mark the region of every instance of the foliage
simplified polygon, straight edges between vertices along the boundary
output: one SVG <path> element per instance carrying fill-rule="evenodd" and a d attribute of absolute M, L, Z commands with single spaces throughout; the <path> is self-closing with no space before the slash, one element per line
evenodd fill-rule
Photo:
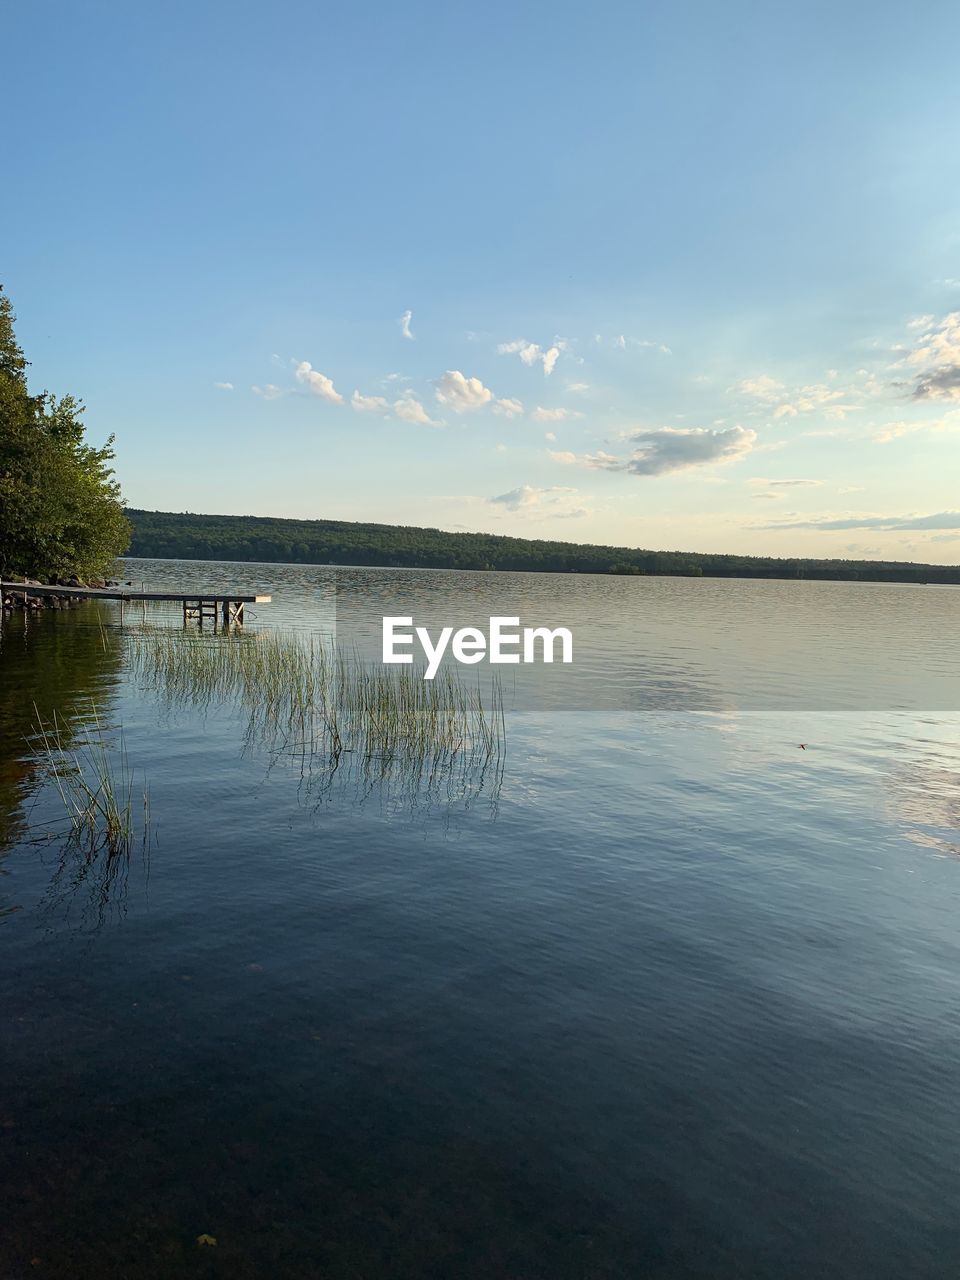
<path fill-rule="evenodd" d="M 824 560 L 662 551 L 535 540 L 478 533 L 451 533 L 436 529 L 324 520 L 306 520 L 143 511 L 131 509 L 127 513 L 134 528 L 130 554 L 145 557 L 371 566 L 652 575 L 960 583 L 959 567 L 890 561 Z"/>
<path fill-rule="evenodd" d="M 30 395 L 26 379 L 27 364 L 14 336 L 12 308 L 8 298 L 0 292 L 0 577 L 56 578 L 74 575 L 86 577 L 102 573 L 129 542 L 130 531 L 118 485 L 111 470 L 113 436 L 99 449 L 86 443 L 82 420 L 83 406 L 71 396 Z"/>

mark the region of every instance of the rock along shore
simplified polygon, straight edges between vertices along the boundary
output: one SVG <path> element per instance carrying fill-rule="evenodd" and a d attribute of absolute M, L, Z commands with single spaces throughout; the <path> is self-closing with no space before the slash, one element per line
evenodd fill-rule
<path fill-rule="evenodd" d="M 2 599 L 2 609 L 4 613 L 20 609 L 32 614 L 49 609 L 65 609 L 74 607 L 87 603 L 83 598 L 63 595 L 26 596 L 10 589 L 11 583 L 6 583 Z M 25 586 L 42 586 L 85 587 L 99 589 L 133 584 L 124 584 L 118 581 L 93 578 L 87 581 L 83 581 L 76 577 L 54 579 L 47 582 L 29 578 L 22 580 Z"/>

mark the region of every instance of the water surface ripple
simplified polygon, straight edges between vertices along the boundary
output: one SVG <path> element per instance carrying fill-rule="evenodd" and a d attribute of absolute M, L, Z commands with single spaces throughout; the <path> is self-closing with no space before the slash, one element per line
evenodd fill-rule
<path fill-rule="evenodd" d="M 131 561 L 128 576 L 272 590 L 276 601 L 247 626 L 330 630 L 343 594 L 485 609 L 524 587 L 531 615 L 593 617 L 568 689 L 541 704 L 520 697 L 509 714 L 503 774 L 466 793 L 325 782 L 247 738 L 237 707 L 171 705 L 135 676 L 126 646 L 143 620 L 130 610 L 123 633 L 110 606 L 3 623 L 0 652 L 0 979 L 5 1030 L 0 1051 L 0 1275 L 75 1277 L 529 1278 L 681 1277 L 876 1280 L 954 1276 L 960 1268 L 960 715 L 955 711 L 956 594 L 860 585 L 547 578 Z M 81 729 L 92 697 L 124 735 L 132 766 L 148 777 L 155 838 L 115 875 L 38 835 L 57 819 L 56 798 L 26 760 L 33 706 Z M 146 626 L 178 626 L 176 610 L 150 610 Z M 851 691 L 842 680 L 858 666 L 864 679 Z"/>

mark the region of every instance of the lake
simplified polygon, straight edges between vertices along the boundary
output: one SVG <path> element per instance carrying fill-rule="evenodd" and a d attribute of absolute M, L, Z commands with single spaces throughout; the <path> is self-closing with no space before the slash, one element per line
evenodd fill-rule
<path fill-rule="evenodd" d="M 382 611 L 463 625 L 499 613 L 573 629 L 574 663 L 503 675 L 504 749 L 495 761 L 448 771 L 371 769 L 345 756 L 334 769 L 252 731 L 248 711 L 230 698 L 183 699 L 157 688 L 134 657 L 139 638 L 181 633 L 178 607 L 127 607 L 122 630 L 115 605 L 5 618 L 0 639 L 0 1170 L 0 1275 L 57 1277 L 596 1278 L 738 1277 L 920 1280 L 957 1275 L 960 1258 L 960 592 L 876 584 L 594 577 L 127 561 L 122 574 L 140 583 L 272 592 L 273 604 L 248 608 L 244 638 L 284 632 L 374 647 Z M 69 845 L 58 790 L 29 754 L 36 713 L 74 735 L 90 730 L 92 706 L 149 795 L 149 821 L 128 857 L 110 858 Z"/>

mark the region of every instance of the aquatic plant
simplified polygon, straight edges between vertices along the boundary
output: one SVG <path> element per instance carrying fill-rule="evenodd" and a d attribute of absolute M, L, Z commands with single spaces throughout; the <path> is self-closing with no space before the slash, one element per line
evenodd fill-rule
<path fill-rule="evenodd" d="M 321 793 L 341 769 L 361 785 L 373 786 L 399 780 L 408 799 L 420 790 L 453 792 L 461 799 L 483 783 L 492 764 L 496 778 L 505 747 L 505 721 L 499 681 L 469 681 L 456 670 L 442 671 L 430 682 L 415 668 L 380 667 L 365 663 L 357 652 L 344 653 L 322 636 L 278 632 L 222 632 L 214 635 L 161 628 L 131 634 L 127 658 L 135 678 L 157 689 L 169 703 L 213 707 L 231 700 L 243 706 L 248 717 L 247 740 L 299 759 L 304 778 Z"/>
<path fill-rule="evenodd" d="M 71 840 L 91 854 L 103 849 L 110 855 L 129 853 L 135 829 L 134 774 L 129 763 L 121 729 L 114 742 L 105 733 L 96 705 L 91 703 L 82 729 L 74 727 L 69 733 L 55 711 L 46 721 L 34 706 L 35 722 L 31 746 L 35 762 L 56 787 L 69 820 Z M 150 824 L 149 793 L 145 785 L 142 791 L 143 835 L 146 842 Z"/>

